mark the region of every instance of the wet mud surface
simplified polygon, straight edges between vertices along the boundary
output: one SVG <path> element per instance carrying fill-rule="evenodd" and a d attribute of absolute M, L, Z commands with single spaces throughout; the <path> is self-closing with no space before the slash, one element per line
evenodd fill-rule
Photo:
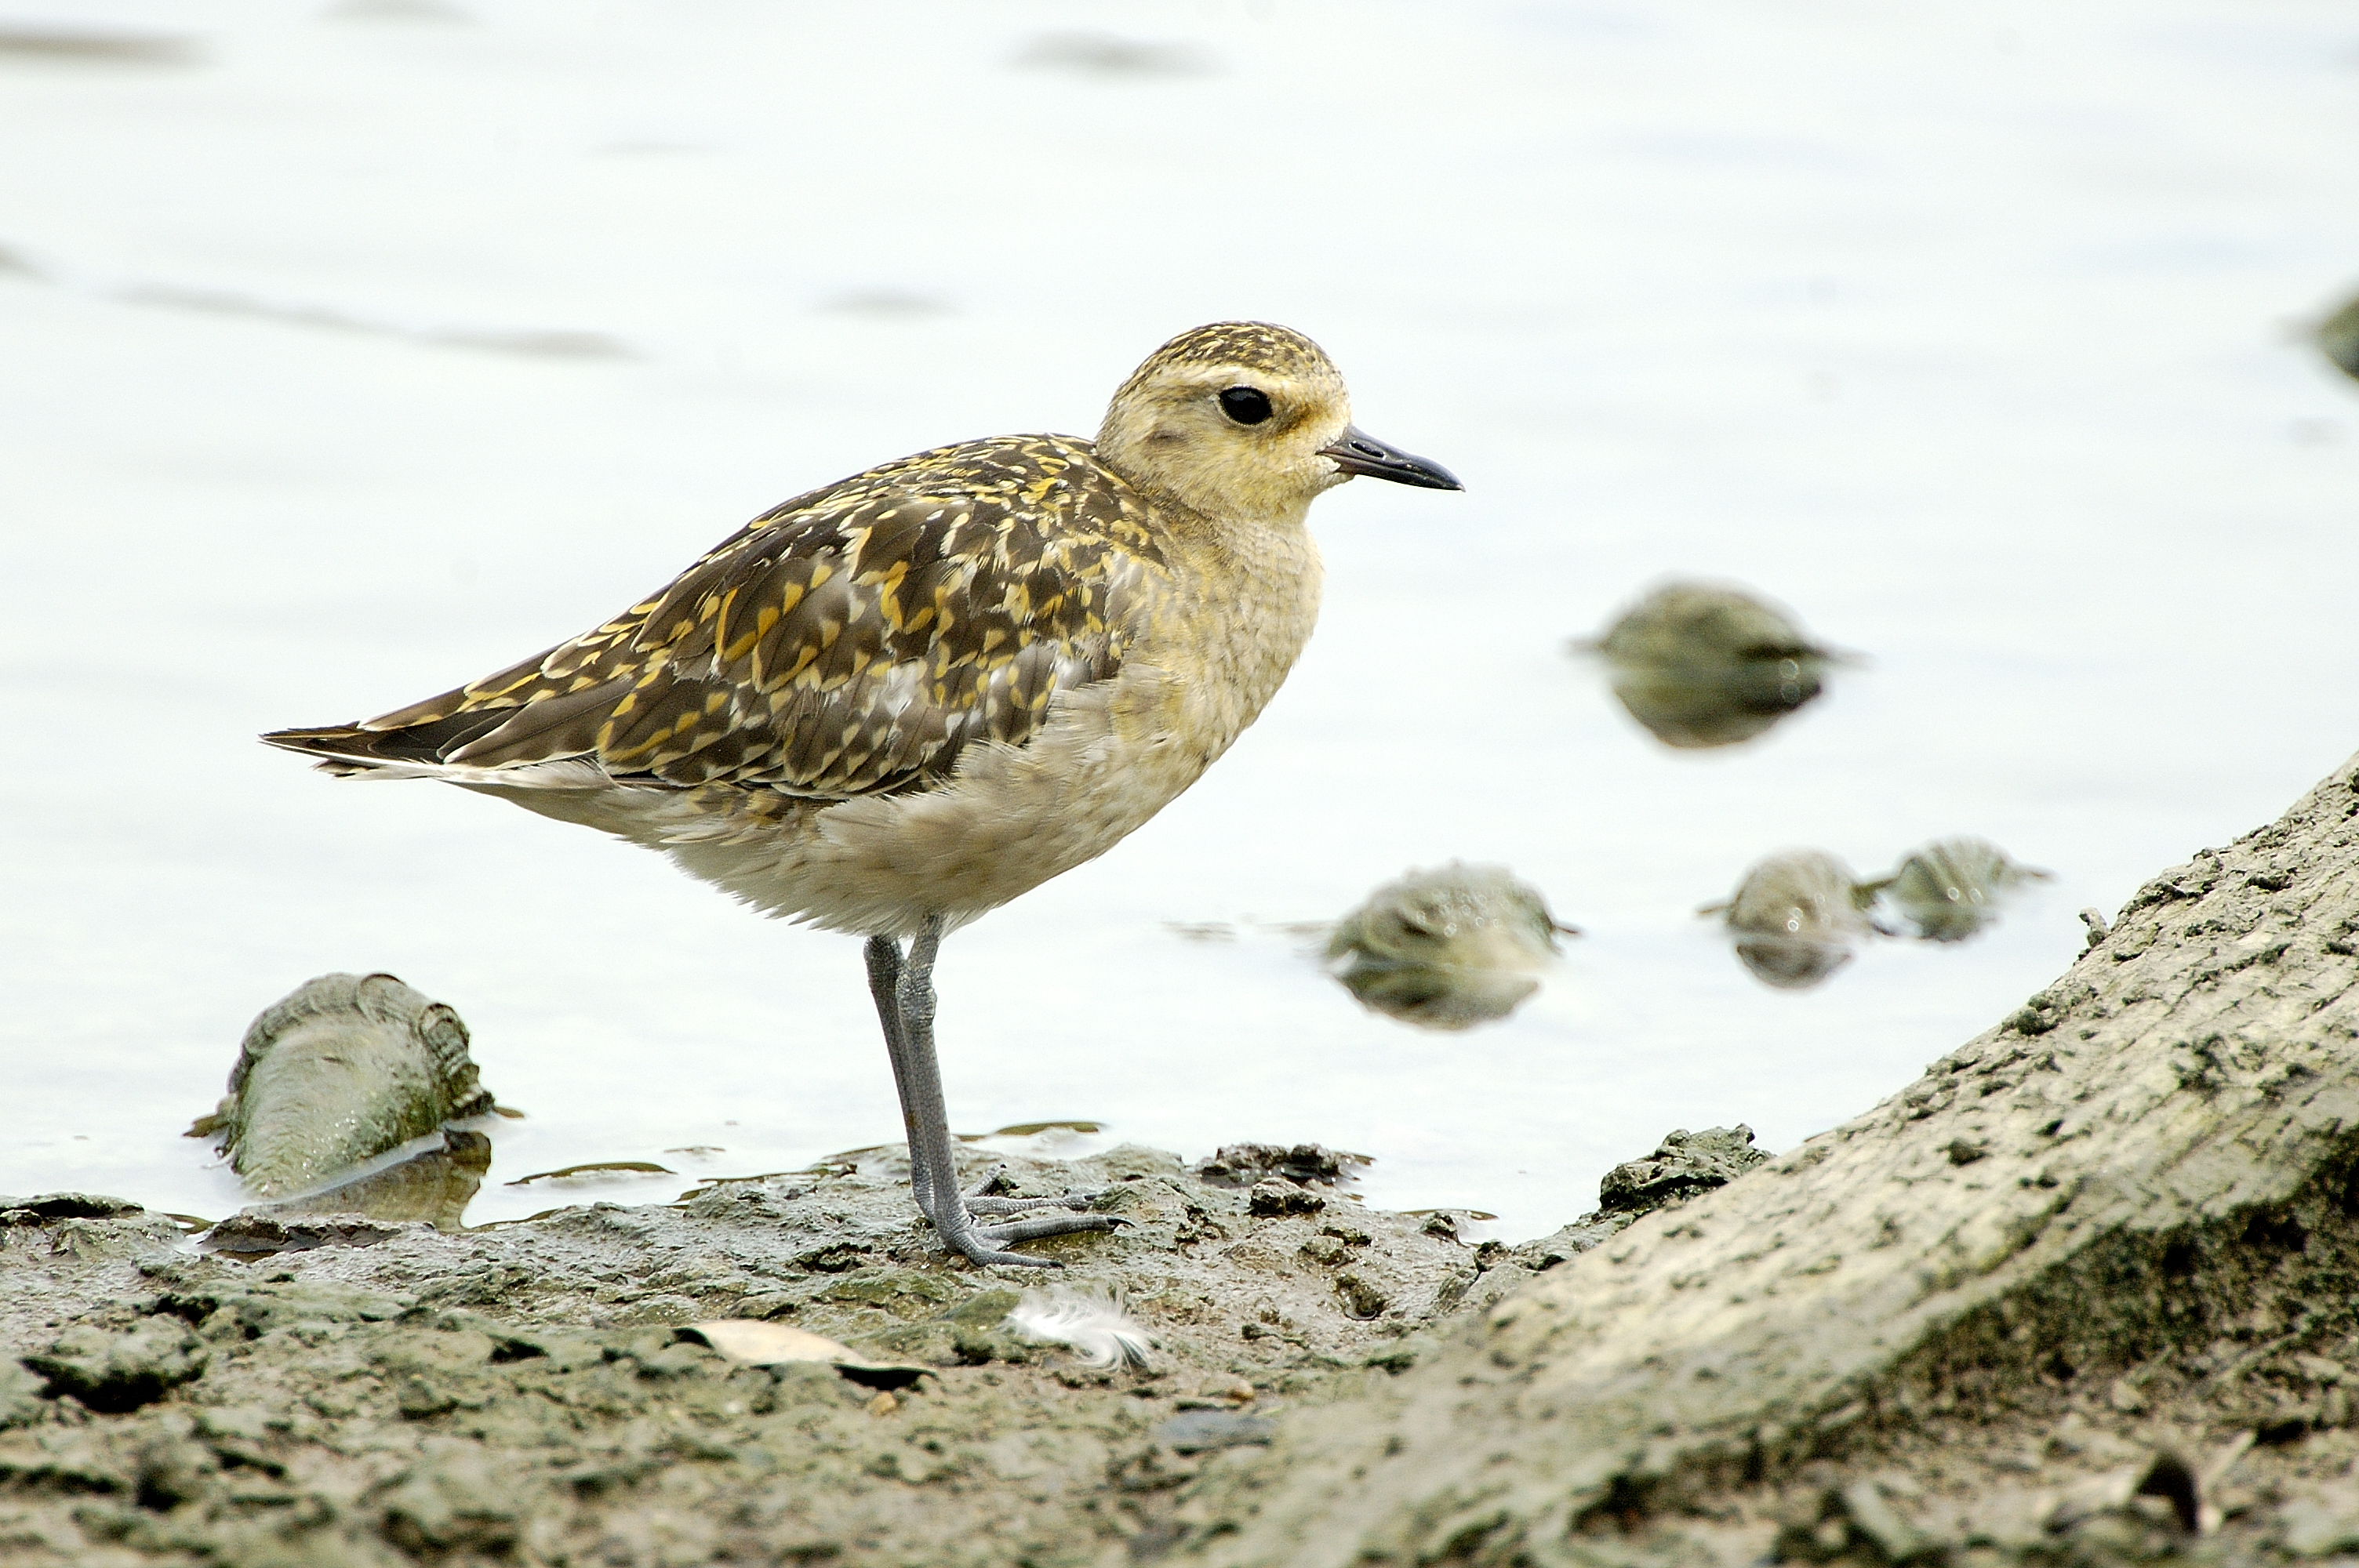
<path fill-rule="evenodd" d="M 1339 1189 L 1355 1161 L 1316 1147 L 1233 1146 L 1197 1166 L 1136 1146 L 1072 1163 L 972 1157 L 971 1178 L 1002 1163 L 1020 1194 L 1096 1187 L 1124 1230 L 1036 1244 L 1069 1264 L 1057 1283 L 1114 1291 L 1158 1343 L 1149 1366 L 1099 1372 L 1067 1346 L 1026 1341 L 1004 1322 L 1027 1280 L 950 1260 L 910 1209 L 899 1151 L 870 1152 L 856 1164 L 712 1185 L 668 1207 L 593 1206 L 462 1233 L 356 1217 L 249 1216 L 204 1241 L 124 1201 L 67 1195 L 15 1202 L 1 1217 L 0 1543 L 9 1563 L 866 1563 L 919 1564 L 1129 1562 L 1181 1541 L 1178 1498 L 1208 1473 L 1263 1465 L 1293 1411 L 1350 1398 L 1430 1354 L 1439 1332 L 1616 1230 L 1652 1202 L 1726 1179 L 1728 1138 L 1702 1133 L 1686 1185 L 1658 1168 L 1686 1158 L 1669 1145 L 1622 1182 L 1627 1206 L 1518 1249 L 1462 1241 L 1458 1217 L 1372 1211 Z M 929 1368 L 922 1378 L 734 1362 L 685 1326 L 730 1317 L 777 1321 L 846 1342 L 869 1357 Z"/>

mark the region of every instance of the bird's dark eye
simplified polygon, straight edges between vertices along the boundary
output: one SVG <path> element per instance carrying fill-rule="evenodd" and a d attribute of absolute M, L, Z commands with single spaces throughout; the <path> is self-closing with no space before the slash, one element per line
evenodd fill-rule
<path fill-rule="evenodd" d="M 1269 400 L 1264 393 L 1252 387 L 1241 385 L 1227 389 L 1220 395 L 1219 401 L 1226 416 L 1238 424 L 1251 426 L 1264 422 L 1271 416 L 1272 409 Z"/>

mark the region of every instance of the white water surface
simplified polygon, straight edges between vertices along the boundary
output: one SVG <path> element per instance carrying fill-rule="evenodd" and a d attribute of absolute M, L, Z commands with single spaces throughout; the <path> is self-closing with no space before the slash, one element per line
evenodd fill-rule
<path fill-rule="evenodd" d="M 1501 1238 L 1538 1234 L 1592 1206 L 1598 1175 L 1672 1129 L 1747 1121 L 1777 1150 L 1860 1111 L 2056 976 L 2082 944 L 2076 908 L 2113 909 L 2150 873 L 2268 819 L 2358 744 L 2359 398 L 2298 335 L 2359 277 L 2359 12 L 2290 0 L 2119 0 L 1907 8 L 1830 0 L 1582 0 L 1541 4 L 376 0 L 372 4 L 9 0 L 0 21 L 185 38 L 179 59 L 0 52 L 0 854 L 2 1192 L 89 1188 L 211 1217 L 238 1201 L 210 1150 L 178 1134 L 217 1097 L 250 1017 L 313 973 L 385 968 L 461 1010 L 487 1083 L 512 1107 L 477 1221 L 566 1200 L 502 1181 L 582 1161 L 652 1159 L 681 1173 L 593 1191 L 656 1200 L 701 1174 L 781 1170 L 899 1132 L 855 942 L 760 921 L 646 852 L 435 784 L 331 783 L 252 736 L 375 713 L 497 668 L 621 609 L 775 501 L 915 449 L 1001 430 L 1093 431 L 1109 392 L 1158 341 L 1201 320 L 1259 316 L 1307 330 L 1343 365 L 1363 427 L 1461 473 L 1463 496 L 1354 482 L 1313 509 L 1331 574 L 1320 634 L 1261 724 L 1191 793 L 1114 852 L 956 935 L 940 968 L 948 1098 L 962 1130 L 1074 1117 L 1192 1156 L 1235 1139 L 1313 1140 L 1372 1153 L 1371 1202 L 1495 1210 Z M 1586 932 L 1537 1000 L 1502 1025 L 1432 1035 L 1363 1011 L 1282 935 L 1189 941 L 1171 924 L 1330 919 L 1401 870 L 1455 858 L 1507 863 Z M 1761 742 L 1701 756 L 1655 746 L 1562 647 L 1669 573 L 1746 582 L 1873 662 Z M 2060 878 L 1987 938 L 1955 949 L 1883 945 L 1808 994 L 1763 989 L 1691 912 L 1769 849 L 1821 845 L 1866 871 L 1951 833 L 1982 833 Z"/>

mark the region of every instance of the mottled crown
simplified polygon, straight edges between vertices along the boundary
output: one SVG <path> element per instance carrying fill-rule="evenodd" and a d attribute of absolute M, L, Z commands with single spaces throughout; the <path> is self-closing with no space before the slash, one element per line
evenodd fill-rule
<path fill-rule="evenodd" d="M 1162 371 L 1199 365 L 1229 365 L 1265 371 L 1276 376 L 1312 381 L 1337 376 L 1333 363 L 1316 342 L 1296 330 L 1272 323 L 1240 321 L 1214 323 L 1194 328 L 1171 339 L 1143 362 L 1115 394 L 1115 402 Z"/>

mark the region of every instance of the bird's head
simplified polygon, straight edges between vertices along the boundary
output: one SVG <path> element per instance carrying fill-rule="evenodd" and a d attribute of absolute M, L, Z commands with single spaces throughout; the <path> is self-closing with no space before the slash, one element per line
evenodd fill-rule
<path fill-rule="evenodd" d="M 1170 340 L 1142 363 L 1115 394 L 1095 444 L 1103 461 L 1142 489 L 1167 493 L 1209 517 L 1299 521 L 1311 498 L 1357 473 L 1438 490 L 1462 488 L 1445 470 L 1370 438 L 1352 425 L 1348 393 L 1334 364 L 1314 341 L 1285 327 L 1257 322 L 1226 322 L 1200 327 Z"/>

